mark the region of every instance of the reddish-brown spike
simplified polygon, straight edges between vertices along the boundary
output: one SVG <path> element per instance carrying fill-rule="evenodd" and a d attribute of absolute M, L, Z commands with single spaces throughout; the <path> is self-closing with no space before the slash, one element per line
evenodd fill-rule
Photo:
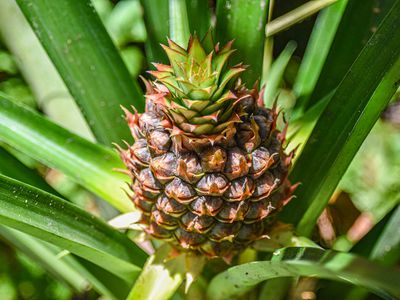
<path fill-rule="evenodd" d="M 294 157 L 295 153 L 295 150 L 297 149 L 295 149 L 291 151 L 288 156 L 287 155 L 284 161 L 284 163 L 286 166 L 290 166 Z"/>
<path fill-rule="evenodd" d="M 220 44 L 221 43 L 217 42 L 214 47 L 215 52 L 218 53 L 219 51 Z"/>
<path fill-rule="evenodd" d="M 146 78 L 141 75 L 139 75 L 139 77 L 145 85 L 146 90 L 146 94 L 152 94 L 154 93 L 154 89 L 152 85 Z"/>
<path fill-rule="evenodd" d="M 154 62 L 152 63 L 153 65 L 157 70 L 162 72 L 167 71 L 172 71 L 172 67 L 169 65 L 167 65 L 159 63 L 154 63 Z"/>
<path fill-rule="evenodd" d="M 167 41 L 169 46 L 171 47 L 175 47 L 183 51 L 184 52 L 186 52 L 186 50 L 182 47 L 169 38 L 167 36 Z M 162 44 L 160 45 L 163 46 L 168 47 Z"/>
<path fill-rule="evenodd" d="M 131 176 L 131 172 L 125 169 L 117 168 L 113 168 L 112 170 L 126 175 Z"/>
<path fill-rule="evenodd" d="M 285 122 L 285 125 L 282 131 L 277 134 L 277 139 L 283 144 L 285 143 L 286 139 L 286 137 L 288 129 L 288 124 L 289 123 Z"/>
<path fill-rule="evenodd" d="M 125 164 L 126 165 L 130 164 L 129 163 L 130 158 L 128 157 L 127 150 L 122 149 L 118 144 L 114 143 L 111 144 L 117 149 L 114 149 L 119 155 Z M 130 147 L 129 143 L 128 145 L 128 149 Z"/>

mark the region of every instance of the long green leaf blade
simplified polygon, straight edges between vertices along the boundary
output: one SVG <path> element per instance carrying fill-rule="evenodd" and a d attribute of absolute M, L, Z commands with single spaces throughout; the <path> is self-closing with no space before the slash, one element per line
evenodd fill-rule
<path fill-rule="evenodd" d="M 57 1 L 47 0 L 17 0 L 19 5 L 66 84 L 68 88 L 83 112 L 98 141 L 110 146 L 112 142 L 119 142 L 123 139 L 131 139 L 129 132 L 122 117 L 120 105 L 129 106 L 133 104 L 139 111 L 144 108 L 142 93 L 137 83 L 133 82 L 123 62 L 89 0 L 61 0 Z"/>
<path fill-rule="evenodd" d="M 214 277 L 209 286 L 207 293 L 208 297 L 213 300 L 232 299 L 244 294 L 262 281 L 274 278 L 285 277 L 310 276 L 315 277 L 349 282 L 356 285 L 361 285 L 370 289 L 382 296 L 388 299 L 400 296 L 400 272 L 370 262 L 362 258 L 346 253 L 341 253 L 314 248 L 286 248 L 275 251 L 270 261 L 261 261 L 244 264 L 230 268 Z"/>
<path fill-rule="evenodd" d="M 0 34 L 2 42 L 7 49 L 11 52 L 16 62 L 19 71 L 30 88 L 38 106 L 48 117 L 67 129 L 84 137 L 94 139 L 93 135 L 75 102 L 53 64 L 20 9 L 17 3 L 13 0 L 4 0 L 0 2 Z"/>
<path fill-rule="evenodd" d="M 125 212 L 133 210 L 133 206 L 131 202 L 126 196 L 122 188 L 125 184 L 126 177 L 113 170 L 115 168 L 123 168 L 122 163 L 116 154 L 111 150 L 100 145 L 94 144 L 80 137 L 69 132 L 36 113 L 28 109 L 7 100 L 5 96 L 0 94 L 0 140 L 6 143 L 33 158 L 49 166 L 57 169 L 68 175 L 82 185 L 106 200 L 120 210 Z"/>
<path fill-rule="evenodd" d="M 216 32 L 217 42 L 224 43 L 234 39 L 234 47 L 237 51 L 232 59 L 237 63 L 242 62 L 250 68 L 241 76 L 250 88 L 256 81 L 260 79 L 262 74 L 262 64 L 264 44 L 265 35 L 264 30 L 267 18 L 268 10 L 269 0 L 221 0 L 217 2 L 217 8 L 216 12 L 217 16 Z"/>
<path fill-rule="evenodd" d="M 94 267 L 94 265 L 82 259 L 78 262 L 77 258 L 71 255 L 66 255 L 61 258 L 57 255 L 63 250 L 23 233 L 4 226 L 0 226 L 0 236 L 31 258 L 49 272 L 58 278 L 68 283 L 73 286 L 78 290 L 83 291 L 89 283 L 100 293 L 110 299 L 116 300 L 121 298 L 121 294 L 125 297 L 128 293 L 128 287 L 124 290 L 125 281 L 99 267 Z M 49 185 L 45 181 L 38 173 L 24 165 L 12 155 L 0 147 L 0 173 L 7 176 L 18 180 L 58 196 L 58 193 Z M 113 288 L 112 282 L 117 282 L 118 289 Z M 103 279 L 103 274 L 107 277 Z"/>
<path fill-rule="evenodd" d="M 400 1 L 396 1 L 387 17 L 362 52 L 335 92 L 330 102 L 317 123 L 309 139 L 296 163 L 291 175 L 291 181 L 302 183 L 297 192 L 298 200 L 290 203 L 283 213 L 289 222 L 298 223 L 298 232 L 302 235 L 309 235 L 316 221 L 360 146 L 399 85 L 398 78 L 398 72 L 400 65 L 400 35 L 393 36 L 393 29 L 400 27 Z"/>
<path fill-rule="evenodd" d="M 143 265 L 146 258 L 145 253 L 126 237 L 99 219 L 70 203 L 50 194 L 2 175 L 0 175 L 0 223 L 37 237 L 65 249 L 98 265 L 127 281 L 131 281 L 137 276 L 140 269 L 137 265 Z"/>

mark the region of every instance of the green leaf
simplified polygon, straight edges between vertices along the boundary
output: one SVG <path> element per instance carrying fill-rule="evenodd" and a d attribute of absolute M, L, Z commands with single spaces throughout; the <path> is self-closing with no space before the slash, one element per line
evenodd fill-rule
<path fill-rule="evenodd" d="M 253 262 L 233 267 L 219 274 L 211 280 L 207 293 L 208 297 L 213 300 L 232 299 L 244 294 L 262 281 L 274 278 L 285 277 L 309 276 L 348 282 L 356 285 L 360 285 L 368 288 L 387 299 L 400 296 L 400 271 L 391 269 L 370 262 L 362 258 L 346 253 L 342 253 L 331 251 L 326 251 L 316 248 L 285 248 L 276 251 L 272 254 L 272 258 L 268 261 L 261 261 Z"/>
<path fill-rule="evenodd" d="M 129 285 L 124 289 L 126 282 L 101 268 L 83 260 L 79 261 L 71 255 L 66 255 L 61 258 L 57 256 L 62 250 L 23 233 L 1 226 L 0 229 L 0 235 L 17 248 L 43 267 L 44 269 L 78 289 L 83 291 L 89 283 L 100 293 L 106 296 L 110 299 L 120 299 L 126 297 L 129 291 Z M 2 148 L 0 146 L 0 173 L 54 194 L 59 194 L 50 186 L 44 180 L 37 172 L 27 167 Z M 116 284 L 119 288 L 113 288 Z"/>
<path fill-rule="evenodd" d="M 22 94 L 11 93 L 3 89 L 4 92 L 17 100 L 21 103 L 25 103 L 30 106 L 36 106 L 40 107 L 41 111 L 58 124 L 71 131 L 94 141 L 94 137 L 79 109 L 64 83 L 32 29 L 16 2 L 8 1 L 0 1 L 0 35 L 4 44 L 14 56 L 20 72 L 23 76 L 25 83 L 29 85 L 29 89 L 25 85 L 25 89 L 32 92 L 31 98 L 34 105 L 30 105 L 25 101 L 20 101 L 25 98 Z"/>
<path fill-rule="evenodd" d="M 71 133 L 32 111 L 16 104 L 6 99 L 5 96 L 0 94 L 0 140 L 19 150 L 23 153 L 51 167 L 58 169 L 71 177 L 77 182 L 106 200 L 115 207 L 124 212 L 133 210 L 133 204 L 126 196 L 122 188 L 128 178 L 122 174 L 114 171 L 114 168 L 124 168 L 122 162 L 112 150 L 90 142 Z"/>
<path fill-rule="evenodd" d="M 170 38 L 179 45 L 184 48 L 187 47 L 190 35 L 189 21 L 188 18 L 186 4 L 185 0 L 169 0 L 169 24 L 170 24 L 169 28 Z"/>
<path fill-rule="evenodd" d="M 296 107 L 301 107 L 301 109 L 307 106 L 307 102 L 314 88 L 319 77 L 330 49 L 342 16 L 345 10 L 348 0 L 340 0 L 335 3 L 321 12 L 317 19 L 312 32 L 303 58 L 296 79 L 295 83 L 293 88 L 296 96 L 300 98 L 296 104 Z"/>
<path fill-rule="evenodd" d="M 144 108 L 142 93 L 137 83 L 133 82 L 122 60 L 89 0 L 62 0 L 58 1 L 46 0 L 17 0 L 19 5 L 66 84 L 70 92 L 77 102 L 85 116 L 97 139 L 108 146 L 113 142 L 119 142 L 123 139 L 131 139 L 120 109 L 120 104 L 127 107 L 133 104 L 139 111 Z"/>
<path fill-rule="evenodd" d="M 302 236 L 310 234 L 318 217 L 328 202 L 330 197 L 365 138 L 373 126 L 399 85 L 398 78 L 398 70 L 400 66 L 400 35 L 393 36 L 393 28 L 400 27 L 400 1 L 396 1 L 392 9 L 360 55 L 335 92 L 330 102 L 317 123 L 300 156 L 297 160 L 291 175 L 292 182 L 302 182 L 296 193 L 298 200 L 290 203 L 282 213 L 290 223 L 298 223 L 297 230 Z"/>
<path fill-rule="evenodd" d="M 67 263 L 57 257 L 57 254 L 52 251 L 41 241 L 28 235 L 5 226 L 0 226 L 0 235 L 15 247 L 29 257 L 35 262 L 41 266 L 52 275 L 61 280 L 81 293 L 87 288 L 88 284 L 87 280 L 78 272 Z"/>
<path fill-rule="evenodd" d="M 264 102 L 266 107 L 272 107 L 273 103 L 276 99 L 279 93 L 279 88 L 282 81 L 285 70 L 297 46 L 295 42 L 289 42 L 285 48 L 278 57 L 273 63 L 267 77 L 265 78 L 266 84 L 264 95 Z"/>
<path fill-rule="evenodd" d="M 367 0 L 363 1 L 355 0 L 348 0 L 348 3 L 326 60 L 311 97 L 308 101 L 308 108 L 324 97 L 338 86 L 372 35 L 393 4 L 397 0 Z"/>
<path fill-rule="evenodd" d="M 192 33 L 196 33 L 200 38 L 203 38 L 211 27 L 211 11 L 209 5 L 206 1 L 200 0 L 186 0 L 186 4 L 190 28 Z"/>
<path fill-rule="evenodd" d="M 141 269 L 136 265 L 143 265 L 146 257 L 143 251 L 139 248 L 125 236 L 97 218 L 67 201 L 61 199 L 50 194 L 2 175 L 0 175 L 0 223 L 19 230 L 65 249 L 102 267 L 128 282 L 135 279 Z"/>
<path fill-rule="evenodd" d="M 146 55 L 148 62 L 149 67 L 152 66 L 150 62 L 165 63 L 163 64 L 169 63 L 165 52 L 160 45 L 160 43 L 166 44 L 169 33 L 169 4 L 167 0 L 154 0 L 150 1 L 146 0 L 142 0 L 141 3 L 143 7 L 144 11 L 144 17 L 146 26 L 147 34 L 147 39 L 145 45 Z"/>
<path fill-rule="evenodd" d="M 265 35 L 264 30 L 267 18 L 268 10 L 269 0 L 221 0 L 217 2 L 217 8 L 216 12 L 217 16 L 216 33 L 217 41 L 223 44 L 231 40 L 235 40 L 233 48 L 238 49 L 232 58 L 233 63 L 243 62 L 245 65 L 249 65 L 248 69 L 240 76 L 250 88 L 262 75 L 262 64 L 264 44 Z"/>

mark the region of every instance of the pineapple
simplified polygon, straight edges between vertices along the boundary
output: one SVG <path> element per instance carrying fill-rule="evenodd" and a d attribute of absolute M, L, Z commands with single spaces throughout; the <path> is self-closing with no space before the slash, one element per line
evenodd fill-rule
<path fill-rule="evenodd" d="M 241 82 L 239 76 L 246 68 L 241 64 L 228 67 L 228 60 L 234 51 L 231 42 L 221 48 L 213 43 L 211 35 L 207 34 L 201 42 L 196 36 L 191 37 L 186 50 L 170 40 L 164 48 L 171 65 L 154 64 L 157 70 L 148 72 L 157 79 L 152 82 L 145 82 L 147 88 L 146 101 L 146 112 L 142 114 L 125 112 L 135 143 L 126 150 L 120 150 L 121 157 L 127 166 L 132 179 L 131 188 L 133 192 L 131 198 L 135 205 L 142 213 L 142 222 L 146 233 L 155 238 L 167 241 L 179 250 L 193 251 L 211 257 L 231 258 L 253 242 L 266 236 L 273 216 L 291 197 L 291 187 L 287 179 L 292 154 L 286 155 L 283 148 L 284 134 L 276 128 L 277 114 L 276 108 L 268 109 L 263 107 L 262 95 L 255 89 L 248 90 Z"/>

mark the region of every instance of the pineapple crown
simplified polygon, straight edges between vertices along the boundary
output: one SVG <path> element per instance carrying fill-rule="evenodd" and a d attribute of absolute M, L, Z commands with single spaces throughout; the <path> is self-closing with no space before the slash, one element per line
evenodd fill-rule
<path fill-rule="evenodd" d="M 205 135 L 221 133 L 240 119 L 233 110 L 240 98 L 233 92 L 239 88 L 233 85 L 239 74 L 245 70 L 242 64 L 228 67 L 228 60 L 234 51 L 232 47 L 232 40 L 220 49 L 219 44 L 214 44 L 210 33 L 208 33 L 201 42 L 196 35 L 190 37 L 187 49 L 181 47 L 171 40 L 168 40 L 168 46 L 162 45 L 170 61 L 170 65 L 155 63 L 156 71 L 149 71 L 156 79 L 152 86 L 151 92 L 147 94 L 147 98 L 160 105 L 166 114 L 170 117 L 171 121 L 185 133 L 196 135 Z"/>

